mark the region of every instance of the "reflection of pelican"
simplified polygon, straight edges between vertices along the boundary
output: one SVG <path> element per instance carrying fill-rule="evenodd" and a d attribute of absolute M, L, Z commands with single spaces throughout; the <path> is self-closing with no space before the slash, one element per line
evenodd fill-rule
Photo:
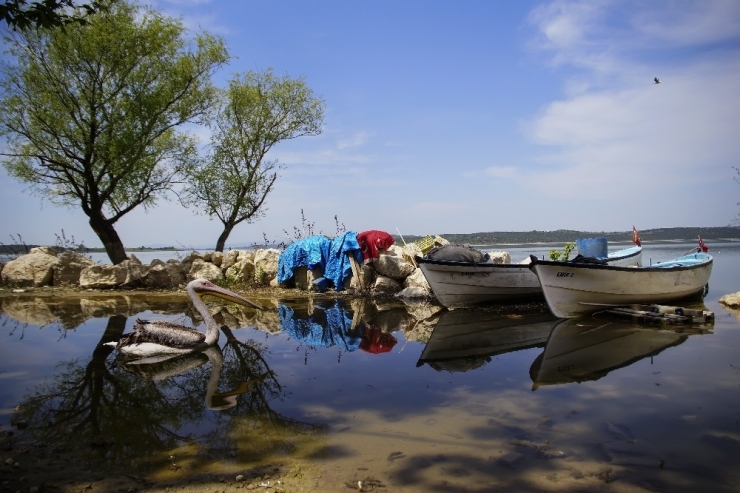
<path fill-rule="evenodd" d="M 205 402 L 207 408 L 216 411 L 224 410 L 234 407 L 237 403 L 237 396 L 252 390 L 255 384 L 264 380 L 265 375 L 242 382 L 232 391 L 217 394 L 218 383 L 223 365 L 223 355 L 221 350 L 216 344 L 204 350 L 168 358 L 152 357 L 122 363 L 122 367 L 129 372 L 137 374 L 148 380 L 157 381 L 166 379 L 200 366 L 209 361 L 211 365 L 211 373 L 207 384 Z"/>
<path fill-rule="evenodd" d="M 205 322 L 207 330 L 205 334 L 195 329 L 164 321 L 149 321 L 137 320 L 132 332 L 123 336 L 118 343 L 110 342 L 105 344 L 115 347 L 121 354 L 136 356 L 149 356 L 161 354 L 181 354 L 200 350 L 213 345 L 218 341 L 219 333 L 219 327 L 210 313 L 207 306 L 200 296 L 209 295 L 219 297 L 232 302 L 261 309 L 260 306 L 227 289 L 218 286 L 204 279 L 195 279 L 188 284 L 186 290 L 194 306 Z"/>

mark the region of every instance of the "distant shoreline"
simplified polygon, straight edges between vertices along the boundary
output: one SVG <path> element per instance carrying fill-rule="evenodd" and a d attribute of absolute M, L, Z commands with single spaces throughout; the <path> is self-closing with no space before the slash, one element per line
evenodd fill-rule
<path fill-rule="evenodd" d="M 438 234 L 453 244 L 466 244 L 471 246 L 538 244 L 557 244 L 574 241 L 579 238 L 606 237 L 609 242 L 632 242 L 632 231 L 614 232 L 593 232 L 570 230 L 540 231 L 534 230 L 526 232 L 483 232 L 463 234 Z M 697 240 L 700 235 L 704 241 L 740 241 L 740 227 L 697 227 L 665 228 L 638 230 L 641 240 L 646 243 L 655 242 L 683 242 Z M 212 251 L 212 248 L 187 248 L 167 247 L 146 247 L 126 248 L 126 252 L 191 251 L 195 250 Z M 0 254 L 22 254 L 39 245 L 0 245 Z M 392 235 L 398 244 L 410 243 L 425 237 L 422 235 Z M 106 252 L 103 247 L 81 247 L 77 250 L 83 253 Z M 228 247 L 225 250 L 244 249 L 255 249 L 256 245 Z M 59 248 L 60 252 L 71 248 Z"/>

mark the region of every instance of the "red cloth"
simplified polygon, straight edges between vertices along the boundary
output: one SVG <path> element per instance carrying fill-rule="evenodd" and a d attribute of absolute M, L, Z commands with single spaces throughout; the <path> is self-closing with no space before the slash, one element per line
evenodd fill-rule
<path fill-rule="evenodd" d="M 637 246 L 641 246 L 641 240 L 639 235 L 635 227 L 633 225 L 633 241 Z"/>
<path fill-rule="evenodd" d="M 367 264 L 372 262 L 379 257 L 379 251 L 386 250 L 396 242 L 391 235 L 386 232 L 375 230 L 368 230 L 357 235 L 357 240 L 363 255 L 363 263 Z"/>

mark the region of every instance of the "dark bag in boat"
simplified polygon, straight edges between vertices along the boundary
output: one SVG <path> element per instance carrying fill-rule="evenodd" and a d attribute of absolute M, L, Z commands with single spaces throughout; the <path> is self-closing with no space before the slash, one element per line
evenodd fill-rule
<path fill-rule="evenodd" d="M 432 260 L 447 261 L 481 263 L 487 262 L 490 258 L 488 253 L 470 247 L 450 245 L 444 245 L 444 246 L 432 248 L 426 257 Z"/>
<path fill-rule="evenodd" d="M 590 257 L 586 257 L 579 254 L 579 255 L 568 261 L 574 263 L 583 263 L 592 264 L 607 265 L 608 263 L 607 259 L 603 258 Z"/>

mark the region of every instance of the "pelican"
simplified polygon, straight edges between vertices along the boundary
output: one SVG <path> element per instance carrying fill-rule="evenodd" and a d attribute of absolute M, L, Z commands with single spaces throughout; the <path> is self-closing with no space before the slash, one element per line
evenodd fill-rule
<path fill-rule="evenodd" d="M 201 297 L 205 295 L 211 295 L 246 306 L 262 309 L 259 305 L 227 289 L 220 287 L 205 279 L 197 279 L 188 283 L 186 290 L 194 306 L 204 321 L 207 329 L 205 334 L 195 329 L 165 321 L 153 321 L 137 320 L 131 333 L 126 334 L 117 342 L 109 342 L 105 344 L 114 347 L 123 355 L 138 357 L 150 357 L 160 355 L 173 355 L 189 353 L 202 350 L 217 343 L 219 336 L 219 327 Z"/>

